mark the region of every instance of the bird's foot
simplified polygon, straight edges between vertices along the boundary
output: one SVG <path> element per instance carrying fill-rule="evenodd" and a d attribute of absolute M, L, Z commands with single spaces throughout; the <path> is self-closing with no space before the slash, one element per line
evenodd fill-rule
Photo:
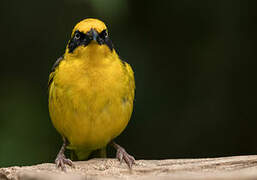
<path fill-rule="evenodd" d="M 64 154 L 58 154 L 55 160 L 55 163 L 57 168 L 61 168 L 61 170 L 66 171 L 66 169 L 65 164 L 70 166 L 73 167 L 73 164 L 71 160 L 66 158 Z"/>
<path fill-rule="evenodd" d="M 116 147 L 117 150 L 116 157 L 120 162 L 121 164 L 124 160 L 125 162 L 131 170 L 133 164 L 135 164 L 135 158 L 126 152 L 126 150 L 120 146 L 116 144 L 117 146 L 116 145 L 117 149 Z"/>

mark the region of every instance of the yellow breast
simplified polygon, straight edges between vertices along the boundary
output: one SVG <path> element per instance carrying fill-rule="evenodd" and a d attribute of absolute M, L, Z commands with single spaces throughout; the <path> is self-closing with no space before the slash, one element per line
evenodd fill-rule
<path fill-rule="evenodd" d="M 96 56 L 92 57 L 86 56 L 80 58 L 64 57 L 64 59 L 56 70 L 54 78 L 49 90 L 49 105 L 50 115 L 53 123 L 58 132 L 69 140 L 71 149 L 81 149 L 85 148 L 93 150 L 103 147 L 112 139 L 119 135 L 125 128 L 130 118 L 133 109 L 134 89 L 134 81 L 133 72 L 129 65 L 120 61 L 115 51 L 109 56 L 105 56 L 102 58 Z"/>

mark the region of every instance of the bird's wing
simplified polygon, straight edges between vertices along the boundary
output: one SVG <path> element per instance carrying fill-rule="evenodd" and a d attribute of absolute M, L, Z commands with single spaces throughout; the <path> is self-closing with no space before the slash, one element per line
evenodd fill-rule
<path fill-rule="evenodd" d="M 51 84 L 53 81 L 53 80 L 55 73 L 56 68 L 58 67 L 60 63 L 63 59 L 63 56 L 61 56 L 61 58 L 60 56 L 54 64 L 52 68 L 49 76 L 48 87 L 49 88 Z"/>
<path fill-rule="evenodd" d="M 122 62 L 126 71 L 127 77 L 126 75 L 127 79 L 127 81 L 126 79 L 128 87 L 131 91 L 130 90 L 132 99 L 134 99 L 135 84 L 134 73 L 131 67 L 127 62 L 123 61 Z"/>
<path fill-rule="evenodd" d="M 131 85 L 134 90 L 135 88 L 135 82 L 134 77 L 134 73 L 131 67 L 128 63 L 125 62 L 127 71 L 129 76 Z"/>

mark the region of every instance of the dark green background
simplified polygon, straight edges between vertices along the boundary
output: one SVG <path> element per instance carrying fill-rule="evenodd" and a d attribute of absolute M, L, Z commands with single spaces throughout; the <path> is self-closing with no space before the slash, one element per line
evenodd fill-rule
<path fill-rule="evenodd" d="M 24 1 L 14 0 L 5 0 L 0 2 L 0 51 L 0 83 L 0 166 L 25 165 L 46 162 L 53 162 L 61 143 L 61 139 L 53 127 L 49 118 L 47 103 L 47 84 L 50 68 L 57 58 L 63 53 L 73 27 L 78 21 L 88 17 L 100 18 L 108 25 L 111 38 L 120 56 L 131 64 L 135 72 L 137 86 L 134 113 L 128 127 L 116 141 L 123 146 L 138 159 L 187 158 L 224 156 L 247 154 L 257 154 L 257 116 L 256 61 L 257 1 L 223 0 L 182 0 L 178 1 L 166 0 L 162 1 L 114 0 L 70 0 L 58 1 L 46 0 L 42 1 L 28 0 Z"/>

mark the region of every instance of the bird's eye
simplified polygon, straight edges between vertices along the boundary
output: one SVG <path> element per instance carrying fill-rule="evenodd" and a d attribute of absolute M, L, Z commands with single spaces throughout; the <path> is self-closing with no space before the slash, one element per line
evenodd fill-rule
<path fill-rule="evenodd" d="M 81 35 L 80 37 L 80 33 L 76 32 L 74 36 L 74 38 L 78 40 L 79 38 L 80 40 Z"/>
<path fill-rule="evenodd" d="M 106 38 L 108 37 L 108 34 L 106 30 L 103 30 L 100 34 L 101 38 L 105 39 Z"/>

